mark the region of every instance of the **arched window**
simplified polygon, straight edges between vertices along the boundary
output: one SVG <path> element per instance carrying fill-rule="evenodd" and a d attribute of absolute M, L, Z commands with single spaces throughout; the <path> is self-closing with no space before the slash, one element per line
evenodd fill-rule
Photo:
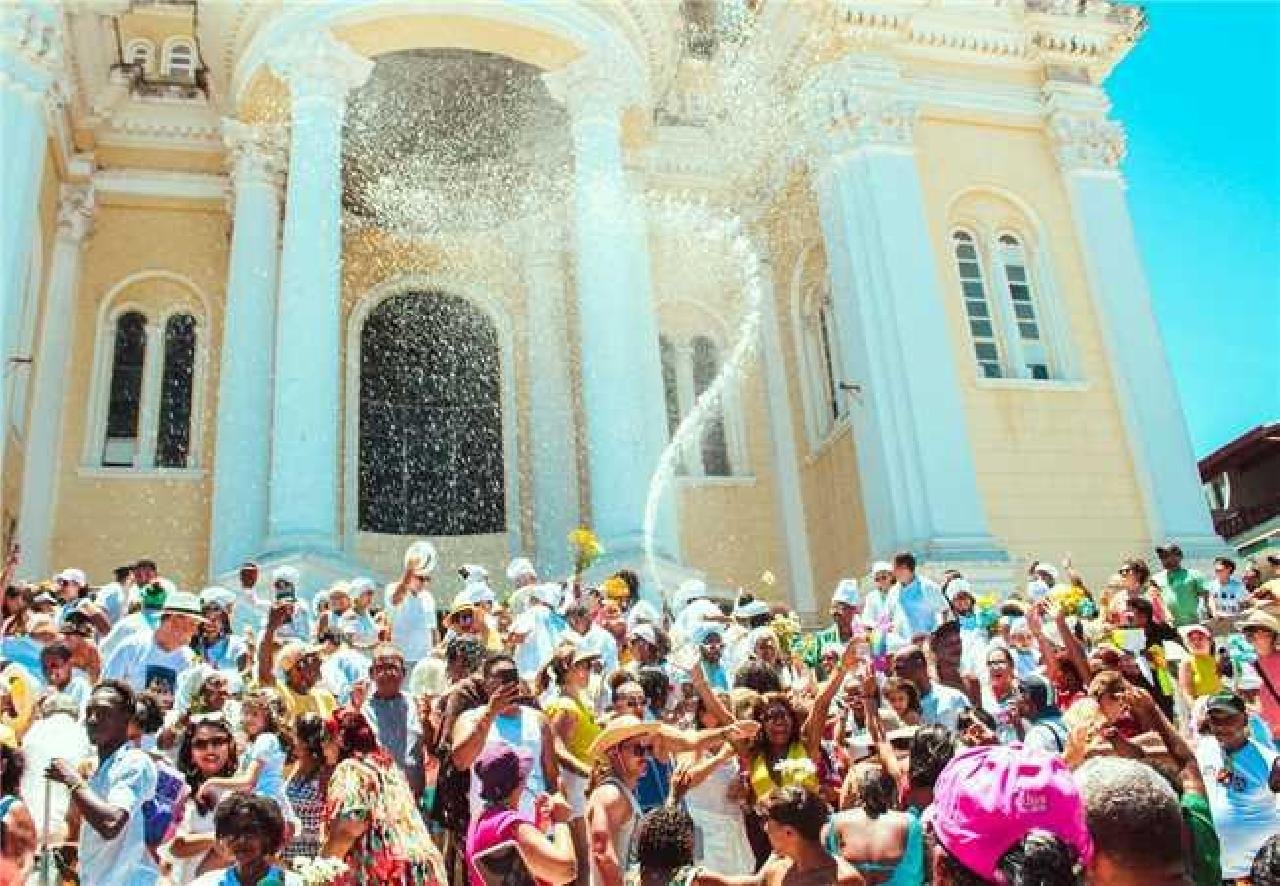
<path fill-rule="evenodd" d="M 668 440 L 674 435 L 681 418 L 681 412 L 679 400 L 675 350 L 667 336 L 659 336 L 660 354 L 666 416 L 668 427 Z"/>
<path fill-rule="evenodd" d="M 954 251 L 966 314 L 976 360 L 983 377 L 998 378 L 1004 374 L 1001 353 L 1000 340 L 988 298 L 980 259 L 973 236 L 966 231 L 958 230 L 952 234 Z"/>
<path fill-rule="evenodd" d="M 164 333 L 164 359 L 160 392 L 155 465 L 162 468 L 184 468 L 188 466 L 191 444 L 191 425 L 194 383 L 197 326 L 195 317 L 188 313 L 179 313 L 171 316 L 166 322 Z"/>
<path fill-rule="evenodd" d="M 1002 267 L 1014 323 L 1017 329 L 1022 362 L 1031 378 L 1044 380 L 1050 378 L 1050 359 L 1048 349 L 1044 341 L 1024 247 L 1018 238 L 1010 234 L 1003 234 L 998 239 L 998 255 Z"/>
<path fill-rule="evenodd" d="M 831 436 L 834 427 L 847 416 L 848 404 L 840 386 L 843 376 L 843 367 L 827 269 L 818 248 L 810 247 L 800 258 L 793 281 L 793 313 L 807 429 L 811 446 L 816 448 Z"/>
<path fill-rule="evenodd" d="M 147 319 L 141 312 L 130 311 L 120 315 L 116 322 L 106 421 L 106 430 L 101 462 L 103 466 L 133 467 L 136 463 L 139 451 L 139 436 L 143 386 L 147 348 Z"/>
<path fill-rule="evenodd" d="M 728 476 L 732 475 L 722 401 L 720 405 L 704 423 L 701 437 L 700 454 L 703 474 L 707 476 Z M 697 336 L 692 341 L 692 369 L 694 396 L 699 398 L 712 383 L 720 370 L 720 358 L 718 346 L 709 337 Z"/>
<path fill-rule="evenodd" d="M 155 57 L 155 46 L 148 40 L 139 38 L 130 41 L 125 50 L 124 57 L 124 63 L 138 66 L 144 74 L 152 74 Z"/>
<path fill-rule="evenodd" d="M 168 79 L 186 81 L 190 81 L 194 76 L 196 65 L 194 48 L 190 42 L 183 40 L 175 40 L 166 47 L 165 64 L 165 75 Z"/>
<path fill-rule="evenodd" d="M 501 363 L 497 331 L 489 318 L 466 299 L 439 292 L 407 292 L 384 300 L 370 312 L 361 331 L 359 427 L 358 526 L 361 531 L 404 535 L 457 536 L 506 532 L 506 518 L 501 391 Z"/>

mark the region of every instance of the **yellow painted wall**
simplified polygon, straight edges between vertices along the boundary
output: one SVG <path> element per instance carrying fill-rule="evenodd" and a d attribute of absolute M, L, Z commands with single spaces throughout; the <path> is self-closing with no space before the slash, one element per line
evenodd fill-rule
<path fill-rule="evenodd" d="M 1006 543 L 1016 561 L 1032 555 L 1057 562 L 1067 551 L 1090 582 L 1102 583 L 1124 553 L 1149 554 L 1149 541 L 1143 508 L 1096 316 L 1090 298 L 1066 193 L 1044 133 L 1033 129 L 984 127 L 926 118 L 917 127 L 920 171 L 948 319 L 980 484 L 993 533 Z M 1027 206 L 1043 230 L 1055 275 L 1054 284 L 1083 381 L 1082 390 L 991 389 L 979 385 L 949 241 L 948 207 L 957 195 L 973 186 L 1003 190 Z"/>
<path fill-rule="evenodd" d="M 228 218 L 221 212 L 148 209 L 100 206 L 92 233 L 86 243 L 74 318 L 74 357 L 69 376 L 60 457 L 58 505 L 51 554 L 54 563 L 84 567 L 94 581 L 105 580 L 111 567 L 148 554 L 158 561 L 162 572 L 184 586 L 199 587 L 205 580 L 208 560 L 210 487 L 214 440 L 219 346 L 229 243 Z M 190 279 L 207 300 L 207 325 L 200 329 L 207 338 L 203 378 L 202 445 L 199 470 L 189 475 L 165 477 L 123 473 L 107 476 L 81 467 L 100 310 L 109 292 L 129 276 L 145 270 L 166 270 Z M 191 304 L 196 298 L 192 291 L 176 283 L 150 278 L 129 286 L 118 295 L 151 309 L 178 301 Z"/>

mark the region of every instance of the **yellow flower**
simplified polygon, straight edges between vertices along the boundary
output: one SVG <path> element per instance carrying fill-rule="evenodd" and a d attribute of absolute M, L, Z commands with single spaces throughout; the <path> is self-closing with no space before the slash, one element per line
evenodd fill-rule
<path fill-rule="evenodd" d="M 600 590 L 604 597 L 611 600 L 622 600 L 627 599 L 630 595 L 630 591 L 629 587 L 625 581 L 615 575 L 604 581 L 600 586 Z"/>
<path fill-rule="evenodd" d="M 585 527 L 581 527 L 569 533 L 568 540 L 574 554 L 576 572 L 581 572 L 589 567 L 603 552 L 603 548 L 592 531 Z"/>
<path fill-rule="evenodd" d="M 775 575 L 767 569 L 760 577 L 761 582 L 767 586 L 771 587 L 775 585 L 776 581 Z"/>

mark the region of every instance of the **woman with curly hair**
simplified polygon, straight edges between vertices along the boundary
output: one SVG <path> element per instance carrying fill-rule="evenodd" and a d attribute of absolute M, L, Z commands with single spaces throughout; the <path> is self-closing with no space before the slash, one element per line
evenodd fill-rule
<path fill-rule="evenodd" d="M 284 770 L 285 762 L 294 745 L 292 730 L 284 715 L 282 702 L 274 690 L 264 689 L 248 693 L 242 703 L 244 729 L 249 741 L 242 756 L 240 768 L 234 776 L 210 778 L 201 788 L 196 796 L 205 803 L 213 802 L 219 792 L 251 792 L 271 798 L 277 802 L 287 822 L 294 826 L 296 820 L 284 789 Z"/>
<path fill-rule="evenodd" d="M 285 792 L 298 820 L 298 828 L 281 854 L 288 861 L 319 856 L 324 842 L 325 798 L 328 782 L 333 770 L 325 755 L 325 721 L 317 715 L 308 713 L 300 716 L 295 723 L 296 739 L 291 761 L 292 767 L 285 785 Z"/>
<path fill-rule="evenodd" d="M 228 849 L 232 862 L 228 867 L 208 872 L 192 882 L 194 886 L 302 886 L 302 879 L 270 862 L 284 842 L 286 825 L 277 803 L 268 798 L 255 795 L 236 794 L 222 800 L 214 812 L 215 830 L 218 841 Z"/>
<path fill-rule="evenodd" d="M 238 766 L 233 729 L 224 716 L 216 714 L 192 715 L 178 741 L 177 764 L 190 790 L 177 831 L 168 845 L 161 853 L 171 861 L 171 879 L 176 883 L 186 883 L 203 873 L 226 865 L 230 860 L 219 845 L 215 831 L 214 803 L 196 801 L 199 791 L 210 778 L 233 776 Z"/>
<path fill-rule="evenodd" d="M 387 752 L 379 746 L 371 726 L 359 711 L 343 708 L 325 722 L 325 757 L 334 768 L 326 792 L 327 833 L 323 855 L 343 860 L 348 868 L 332 886 L 370 886 L 393 883 L 402 886 L 447 885 L 443 861 L 418 813 L 414 797 L 406 779 Z"/>

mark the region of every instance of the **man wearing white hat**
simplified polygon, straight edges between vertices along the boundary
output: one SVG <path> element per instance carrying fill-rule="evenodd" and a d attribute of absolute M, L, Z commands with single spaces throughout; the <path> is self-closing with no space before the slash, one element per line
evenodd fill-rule
<path fill-rule="evenodd" d="M 510 561 L 505 574 L 515 590 L 539 583 L 539 576 L 531 561 L 525 557 L 516 557 Z"/>
<path fill-rule="evenodd" d="M 905 613 L 898 604 L 896 587 L 894 583 L 894 567 L 889 561 L 875 561 L 871 568 L 871 585 L 865 592 L 861 620 L 872 629 L 888 627 L 887 636 L 891 649 L 906 643 L 910 636 Z"/>
<path fill-rule="evenodd" d="M 102 677 L 124 680 L 137 692 L 151 690 L 175 699 L 185 674 L 197 664 L 197 657 L 190 644 L 199 626 L 204 620 L 202 607 L 198 597 L 190 592 L 174 591 L 167 595 L 160 617 L 160 621 L 153 634 L 139 633 L 123 641 L 103 663 Z"/>
<path fill-rule="evenodd" d="M 277 629 L 277 638 L 286 641 L 293 640 L 310 641 L 312 624 L 310 607 L 299 600 L 299 590 L 301 583 L 301 574 L 296 567 L 286 565 L 275 568 L 270 576 L 274 603 L 293 603 L 289 619 Z"/>
<path fill-rule="evenodd" d="M 514 657 L 521 680 L 532 681 L 542 667 L 550 660 L 555 648 L 556 637 L 561 633 L 562 627 L 557 624 L 555 609 L 561 603 L 562 591 L 558 583 L 542 583 L 532 587 L 529 607 L 513 622 L 509 632 L 510 638 L 515 645 Z"/>
<path fill-rule="evenodd" d="M 400 579 L 388 588 L 386 604 L 392 642 L 404 654 L 406 670 L 411 673 L 415 665 L 429 655 L 436 642 L 437 630 L 437 607 L 429 586 L 438 558 L 435 548 L 428 541 L 418 541 L 409 547 L 404 558 L 404 570 Z"/>
<path fill-rule="evenodd" d="M 676 615 L 673 627 L 673 632 L 677 641 L 682 641 L 692 636 L 705 623 L 724 623 L 723 611 L 712 601 L 705 581 L 694 578 L 683 581 L 675 594 Z"/>

